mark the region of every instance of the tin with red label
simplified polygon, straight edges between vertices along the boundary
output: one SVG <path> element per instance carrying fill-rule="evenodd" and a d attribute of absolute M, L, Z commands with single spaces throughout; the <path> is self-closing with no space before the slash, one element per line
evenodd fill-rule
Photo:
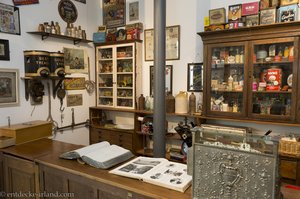
<path fill-rule="evenodd" d="M 273 67 L 269 69 L 267 69 L 266 76 L 267 85 L 266 87 L 266 91 L 279 91 L 281 89 L 282 75 L 282 70 L 281 68 L 277 68 Z"/>
<path fill-rule="evenodd" d="M 253 15 L 258 14 L 259 12 L 259 0 L 258 2 L 254 2 L 246 3 L 242 4 L 242 16 Z"/>

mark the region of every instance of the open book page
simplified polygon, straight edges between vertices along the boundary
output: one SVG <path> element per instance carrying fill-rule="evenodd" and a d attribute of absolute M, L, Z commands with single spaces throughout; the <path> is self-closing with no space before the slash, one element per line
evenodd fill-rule
<path fill-rule="evenodd" d="M 92 152 L 86 154 L 81 157 L 83 161 L 90 165 L 95 167 L 98 168 L 106 169 L 120 163 L 125 161 L 133 157 L 133 154 L 128 150 L 116 145 L 110 145 L 110 146 L 102 148 L 100 149 L 102 150 L 96 150 Z"/>
<path fill-rule="evenodd" d="M 69 159 L 75 159 L 79 158 L 84 155 L 94 151 L 96 151 L 102 148 L 110 146 L 109 142 L 105 141 L 101 141 L 103 142 L 93 144 L 85 147 L 83 147 L 79 149 L 67 152 L 60 155 L 60 158 Z"/>
<path fill-rule="evenodd" d="M 188 175 L 187 172 L 187 165 L 185 164 L 173 162 L 169 162 L 149 172 L 143 176 L 143 180 L 150 183 L 161 186 L 171 189 L 183 192 L 190 186 L 192 180 L 192 176 Z"/>
<path fill-rule="evenodd" d="M 168 162 L 169 161 L 163 158 L 156 158 L 142 157 L 138 157 L 134 159 L 110 171 L 110 173 L 111 173 L 127 177 L 139 179 L 143 179 L 143 176 L 149 172 L 162 165 Z"/>

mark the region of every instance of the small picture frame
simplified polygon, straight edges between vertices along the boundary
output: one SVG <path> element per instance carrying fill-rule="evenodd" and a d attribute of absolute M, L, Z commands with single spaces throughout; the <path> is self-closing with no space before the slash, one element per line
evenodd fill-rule
<path fill-rule="evenodd" d="M 139 2 L 137 1 L 135 2 L 133 2 L 129 3 L 129 21 L 134 21 L 139 20 Z"/>
<path fill-rule="evenodd" d="M 19 104 L 19 73 L 18 69 L 2 69 L 4 68 L 0 69 L 0 107 L 18 106 Z"/>
<path fill-rule="evenodd" d="M 0 39 L 0 60 L 4 60 L 9 61 L 10 59 L 9 43 L 9 41 L 7 40 Z"/>
<path fill-rule="evenodd" d="M 277 23 L 276 22 L 276 8 L 270 8 L 272 9 L 268 9 L 262 10 L 260 12 L 260 25 L 264 25 Z"/>
<path fill-rule="evenodd" d="M 225 8 L 217 8 L 219 9 L 215 9 L 209 10 L 209 13 L 210 25 L 214 25 L 225 24 L 226 22 L 226 12 Z"/>
<path fill-rule="evenodd" d="M 180 58 L 180 27 L 181 26 L 177 25 L 176 26 L 172 26 L 166 27 L 166 60 L 179 60 Z M 153 61 L 154 59 L 154 30 L 152 29 L 148 29 L 144 31 L 144 38 L 145 42 L 144 43 L 145 61 Z"/>
<path fill-rule="evenodd" d="M 246 23 L 245 23 L 247 27 L 255 26 L 259 25 L 259 15 L 249 15 L 245 17 Z"/>
<path fill-rule="evenodd" d="M 171 65 L 166 65 L 166 69 L 165 86 L 166 88 L 165 89 L 166 93 L 171 93 L 172 95 L 172 84 L 173 70 L 173 66 Z M 150 67 L 150 95 L 153 95 L 154 93 L 154 67 L 152 64 Z"/>
<path fill-rule="evenodd" d="M 0 28 L 0 32 L 12 34 L 19 35 L 21 34 L 20 23 L 20 18 L 19 9 L 20 8 L 9 5 L 0 3 L 0 20 L 1 24 Z"/>
<path fill-rule="evenodd" d="M 187 91 L 192 92 L 201 92 L 203 89 L 203 63 L 188 63 L 188 78 L 187 87 Z"/>
<path fill-rule="evenodd" d="M 102 10 L 103 16 L 103 25 L 106 25 L 107 28 L 111 28 L 116 27 L 125 26 L 126 22 L 126 17 L 125 19 L 126 13 L 126 0 L 117 0 L 119 1 L 113 0 L 103 0 L 103 6 L 102 4 L 103 12 Z"/>
<path fill-rule="evenodd" d="M 66 102 L 67 100 L 67 107 L 80 106 L 84 105 L 83 104 L 83 95 L 81 94 L 68 94 L 67 97 Z"/>
<path fill-rule="evenodd" d="M 63 47 L 64 56 L 65 72 L 68 73 L 88 73 L 88 61 L 87 54 L 86 50 L 82 49 L 64 48 Z"/>

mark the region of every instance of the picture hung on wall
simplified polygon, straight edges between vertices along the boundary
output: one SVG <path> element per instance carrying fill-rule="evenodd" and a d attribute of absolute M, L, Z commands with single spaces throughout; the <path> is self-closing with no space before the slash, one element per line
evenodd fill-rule
<path fill-rule="evenodd" d="M 137 1 L 135 2 L 129 3 L 129 21 L 132 21 L 139 20 L 139 2 Z"/>
<path fill-rule="evenodd" d="M 86 0 L 74 0 L 85 4 L 86 4 Z"/>
<path fill-rule="evenodd" d="M 188 80 L 187 91 L 194 92 L 199 92 L 203 90 L 203 63 L 188 63 Z"/>
<path fill-rule="evenodd" d="M 19 77 L 19 73 L 18 69 L 0 69 L 0 107 L 17 106 L 19 105 L 19 83 L 18 81 Z"/>
<path fill-rule="evenodd" d="M 58 11 L 61 17 L 65 22 L 69 23 L 73 23 L 77 20 L 78 14 L 77 9 L 75 5 L 72 1 L 68 0 L 61 0 L 58 5 Z"/>
<path fill-rule="evenodd" d="M 87 55 L 86 51 L 82 49 L 64 48 L 64 54 L 65 68 L 65 72 L 68 73 L 88 73 L 88 66 Z"/>
<path fill-rule="evenodd" d="M 84 90 L 85 88 L 85 78 L 83 77 L 75 77 L 73 78 L 68 78 L 64 80 L 64 88 L 67 90 Z"/>
<path fill-rule="evenodd" d="M 9 44 L 9 41 L 8 40 L 4 40 L 0 39 L 0 60 L 10 60 Z"/>
<path fill-rule="evenodd" d="M 117 0 L 103 0 L 103 25 L 106 25 L 107 28 L 125 26 L 126 22 L 125 18 L 126 14 L 126 9 L 125 11 L 126 6 L 126 2 L 125 0 L 121 0 L 115 1 Z"/>
<path fill-rule="evenodd" d="M 179 60 L 180 58 L 180 27 L 181 26 L 177 25 L 176 26 L 172 26 L 166 27 L 166 60 Z M 152 29 L 148 29 L 144 31 L 145 46 L 144 44 L 145 54 L 145 61 L 153 61 L 154 59 L 154 30 Z"/>
<path fill-rule="evenodd" d="M 20 25 L 20 19 L 19 8 L 13 6 L 0 3 L 0 32 L 6 33 L 19 35 L 21 34 Z"/>
<path fill-rule="evenodd" d="M 39 0 L 13 0 L 13 2 L 15 6 L 22 5 L 37 4 L 39 3 Z"/>
<path fill-rule="evenodd" d="M 166 65 L 166 70 L 165 75 L 166 73 L 165 82 L 165 92 L 167 93 L 171 93 L 172 95 L 172 83 L 173 69 L 172 65 Z M 150 95 L 153 95 L 154 93 L 154 66 L 151 65 L 150 68 Z"/>
<path fill-rule="evenodd" d="M 83 104 L 83 99 L 82 94 L 68 94 L 67 97 L 67 107 L 78 106 L 82 106 Z"/>

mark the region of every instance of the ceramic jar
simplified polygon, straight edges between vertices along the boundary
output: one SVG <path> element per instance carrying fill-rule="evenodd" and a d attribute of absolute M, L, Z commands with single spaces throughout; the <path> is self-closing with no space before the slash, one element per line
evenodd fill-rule
<path fill-rule="evenodd" d="M 166 113 L 175 113 L 175 98 L 171 93 L 167 93 L 165 100 L 166 100 Z"/>
<path fill-rule="evenodd" d="M 194 114 L 196 111 L 196 97 L 194 93 L 192 92 L 190 96 L 189 97 L 189 112 L 190 114 Z"/>
<path fill-rule="evenodd" d="M 188 113 L 188 96 L 187 92 L 181 91 L 180 90 L 179 94 L 176 95 L 175 100 L 175 113 Z"/>

